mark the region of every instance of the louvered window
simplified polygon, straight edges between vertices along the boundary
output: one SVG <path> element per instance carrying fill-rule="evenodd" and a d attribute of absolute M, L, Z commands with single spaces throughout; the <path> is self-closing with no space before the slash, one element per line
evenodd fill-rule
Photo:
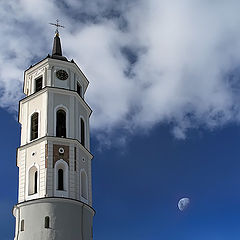
<path fill-rule="evenodd" d="M 81 117 L 81 143 L 85 148 L 85 125 L 83 120 Z"/>
<path fill-rule="evenodd" d="M 56 131 L 56 135 L 57 137 L 61 137 L 66 138 L 66 114 L 64 110 L 58 110 L 57 112 L 57 116 Z"/>
<path fill-rule="evenodd" d="M 64 174 L 63 169 L 59 169 L 58 172 L 58 190 L 64 190 Z"/>
<path fill-rule="evenodd" d="M 35 84 L 36 84 L 35 87 L 35 92 L 37 92 L 41 90 L 42 89 L 42 85 L 43 79 L 44 78 L 40 77 L 39 78 L 34 81 L 36 81 Z"/>
<path fill-rule="evenodd" d="M 31 140 L 33 140 L 37 138 L 38 138 L 38 115 L 39 115 L 38 113 L 34 113 L 31 117 Z"/>

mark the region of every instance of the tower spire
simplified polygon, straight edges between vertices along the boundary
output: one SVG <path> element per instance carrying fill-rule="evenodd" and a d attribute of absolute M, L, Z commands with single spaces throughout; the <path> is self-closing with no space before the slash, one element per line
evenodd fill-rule
<path fill-rule="evenodd" d="M 61 42 L 60 39 L 59 34 L 57 31 L 56 34 L 54 38 L 52 53 L 52 56 L 56 55 L 58 56 L 62 56 Z"/>
<path fill-rule="evenodd" d="M 49 24 L 54 26 L 56 27 L 54 40 L 53 45 L 52 54 L 52 58 L 55 58 L 61 60 L 66 60 L 64 61 L 68 60 L 63 56 L 62 57 L 62 52 L 61 43 L 59 35 L 59 29 L 60 27 L 64 28 L 65 27 L 59 24 L 59 20 L 57 18 L 56 23 L 49 23 Z"/>

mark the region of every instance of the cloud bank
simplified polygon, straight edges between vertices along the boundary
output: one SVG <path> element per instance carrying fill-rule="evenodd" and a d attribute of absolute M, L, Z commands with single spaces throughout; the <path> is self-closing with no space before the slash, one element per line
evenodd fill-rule
<path fill-rule="evenodd" d="M 185 139 L 188 129 L 203 127 L 211 129 L 231 123 L 239 123 L 240 117 L 240 80 L 240 16 L 238 12 L 240 8 L 240 2 L 233 0 L 224 1 L 188 0 L 175 1 L 157 0 L 134 0 L 130 1 L 102 0 L 70 0 L 66 1 L 40 0 L 33 1 L 29 0 L 8 1 L 0 1 L 0 107 L 6 108 L 13 112 L 17 110 L 17 102 L 22 96 L 23 71 L 30 65 L 46 56 L 51 51 L 53 30 L 47 23 L 59 18 L 67 28 L 61 33 L 64 54 L 69 58 L 74 58 L 89 79 L 90 85 L 87 95 L 87 100 L 94 112 L 92 119 L 92 127 L 97 136 L 101 139 L 119 129 L 134 133 L 140 129 L 146 131 L 152 128 L 157 124 L 165 123 L 172 125 L 172 133 L 176 138 Z M 124 142 L 124 138 L 120 138 L 119 142 Z"/>

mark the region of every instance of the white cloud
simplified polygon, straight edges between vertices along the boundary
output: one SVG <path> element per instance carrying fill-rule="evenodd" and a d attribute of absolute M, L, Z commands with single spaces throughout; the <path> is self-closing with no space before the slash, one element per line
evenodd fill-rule
<path fill-rule="evenodd" d="M 76 61 L 86 74 L 90 81 L 87 99 L 94 111 L 92 118 L 92 125 L 95 132 L 109 134 L 119 127 L 132 132 L 151 129 L 156 123 L 170 123 L 173 127 L 172 132 L 177 138 L 185 139 L 187 130 L 201 126 L 209 128 L 214 128 L 232 122 L 239 122 L 239 88 L 237 70 L 240 64 L 240 16 L 238 12 L 240 4 L 237 0 L 221 1 L 197 1 L 183 0 L 179 1 L 151 0 L 122 1 L 108 0 L 81 1 L 75 0 L 58 2 L 42 0 L 35 1 L 22 0 L 20 1 L 0 2 L 0 106 L 11 109 L 17 109 L 17 101 L 21 96 L 21 85 L 24 70 L 35 61 L 46 56 L 51 50 L 53 30 L 46 23 L 60 17 L 67 27 L 62 34 L 63 49 L 65 54 Z M 227 80 L 230 74 L 234 75 L 231 81 Z M 123 49 L 132 54 L 124 54 Z"/>

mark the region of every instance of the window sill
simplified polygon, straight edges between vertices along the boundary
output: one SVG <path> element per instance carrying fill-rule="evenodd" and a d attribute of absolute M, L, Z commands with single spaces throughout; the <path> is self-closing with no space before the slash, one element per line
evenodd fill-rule
<path fill-rule="evenodd" d="M 26 200 L 30 200 L 34 199 L 39 198 L 39 193 L 34 193 L 36 194 L 29 194 L 26 196 Z"/>
<path fill-rule="evenodd" d="M 53 194 L 57 197 L 68 197 L 68 191 L 64 190 L 55 190 L 55 194 Z"/>
<path fill-rule="evenodd" d="M 31 140 L 30 139 L 28 143 L 34 142 L 35 141 L 39 139 L 41 137 L 37 137 L 37 138 Z"/>

